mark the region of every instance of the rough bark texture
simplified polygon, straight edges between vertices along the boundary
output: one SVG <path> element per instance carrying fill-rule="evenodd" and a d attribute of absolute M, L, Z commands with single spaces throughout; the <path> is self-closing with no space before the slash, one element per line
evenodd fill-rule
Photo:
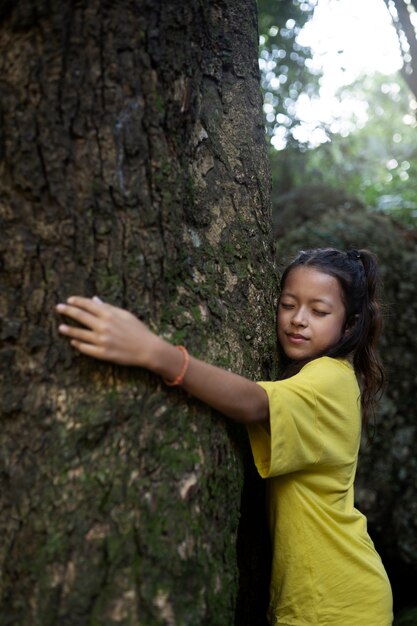
<path fill-rule="evenodd" d="M 230 424 L 181 392 L 167 390 L 160 380 L 146 373 L 101 364 L 76 355 L 57 334 L 54 304 L 72 294 L 99 295 L 105 300 L 128 308 L 176 343 L 186 343 L 193 353 L 252 377 L 267 377 L 274 343 L 273 320 L 274 280 L 269 232 L 269 182 L 258 82 L 256 8 L 254 0 L 72 1 L 20 0 L 3 3 L 0 10 L 0 195 L 2 272 L 1 313 L 2 415 L 1 419 L 0 528 L 1 586 L 0 619 L 2 626 L 100 625 L 181 626 L 262 625 L 266 580 L 259 572 L 261 546 L 253 527 L 262 523 L 262 489 L 253 472 L 244 429 Z"/>

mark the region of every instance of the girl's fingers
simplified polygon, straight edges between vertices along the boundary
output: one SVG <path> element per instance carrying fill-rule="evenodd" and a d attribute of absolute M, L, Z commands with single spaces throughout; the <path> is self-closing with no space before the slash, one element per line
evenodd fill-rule
<path fill-rule="evenodd" d="M 57 304 L 56 311 L 79 324 L 73 325 L 66 323 L 60 324 L 58 328 L 60 334 L 68 337 L 72 346 L 82 353 L 95 358 L 129 365 L 139 362 L 137 355 L 141 346 L 137 347 L 138 341 L 138 335 L 147 335 L 147 328 L 131 313 L 103 302 L 97 296 L 91 299 L 77 296 L 72 296 L 64 303 Z"/>
<path fill-rule="evenodd" d="M 82 329 L 64 324 L 61 324 L 58 328 L 59 332 L 64 335 L 71 338 L 90 344 L 97 344 L 97 337 L 95 333 L 89 330 Z"/>
<path fill-rule="evenodd" d="M 67 304 L 73 306 L 91 313 L 95 315 L 99 315 L 103 310 L 103 302 L 96 296 L 93 298 L 87 298 L 79 296 L 72 296 L 67 299 Z"/>
<path fill-rule="evenodd" d="M 73 338 L 70 342 L 72 346 L 76 349 L 81 353 L 94 358 L 102 360 L 112 360 L 106 356 L 102 347 L 88 343 L 84 343 L 81 341 L 74 339 Z"/>
<path fill-rule="evenodd" d="M 74 307 L 81 310 L 88 312 L 96 316 L 100 315 L 103 311 L 106 305 L 96 296 L 92 298 L 87 298 L 79 296 L 72 296 L 67 299 L 65 303 L 61 303 L 57 305 L 58 309 L 68 306 Z"/>
<path fill-rule="evenodd" d="M 68 299 L 67 304 L 59 303 L 55 309 L 60 313 L 90 328 L 94 328 L 98 319 L 102 316 L 104 308 L 103 304 L 96 303 L 89 299 L 78 297 L 72 297 Z"/>

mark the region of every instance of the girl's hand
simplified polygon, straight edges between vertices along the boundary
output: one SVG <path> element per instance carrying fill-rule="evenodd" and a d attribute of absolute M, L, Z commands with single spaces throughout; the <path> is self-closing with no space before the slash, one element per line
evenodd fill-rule
<path fill-rule="evenodd" d="M 132 314 L 120 308 L 104 303 L 97 296 L 92 299 L 75 296 L 68 298 L 67 304 L 58 304 L 56 308 L 58 313 L 66 316 L 86 327 L 81 328 L 63 324 L 59 325 L 59 332 L 69 338 L 72 346 L 82 353 L 95 358 L 120 364 L 147 367 L 150 362 L 152 354 L 159 340 L 158 336 L 151 332 L 148 327 Z"/>

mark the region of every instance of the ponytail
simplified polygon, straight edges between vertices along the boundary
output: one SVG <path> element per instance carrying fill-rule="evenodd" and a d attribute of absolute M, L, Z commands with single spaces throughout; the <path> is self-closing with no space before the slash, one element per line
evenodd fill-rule
<path fill-rule="evenodd" d="M 360 260 L 363 265 L 366 283 L 366 288 L 363 306 L 363 324 L 358 336 L 358 344 L 353 355 L 353 364 L 361 385 L 361 404 L 365 427 L 368 428 L 369 418 L 374 415 L 376 400 L 383 388 L 385 380 L 384 372 L 376 349 L 376 345 L 382 330 L 382 316 L 377 297 L 378 283 L 378 275 L 377 264 L 375 256 L 367 250 L 363 249 L 359 251 Z"/>

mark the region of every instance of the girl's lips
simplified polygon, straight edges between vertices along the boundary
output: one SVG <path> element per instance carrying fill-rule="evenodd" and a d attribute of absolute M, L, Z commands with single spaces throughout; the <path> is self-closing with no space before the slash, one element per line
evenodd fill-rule
<path fill-rule="evenodd" d="M 298 344 L 308 341 L 309 340 L 305 337 L 299 334 L 287 334 L 287 337 L 290 342 Z"/>

